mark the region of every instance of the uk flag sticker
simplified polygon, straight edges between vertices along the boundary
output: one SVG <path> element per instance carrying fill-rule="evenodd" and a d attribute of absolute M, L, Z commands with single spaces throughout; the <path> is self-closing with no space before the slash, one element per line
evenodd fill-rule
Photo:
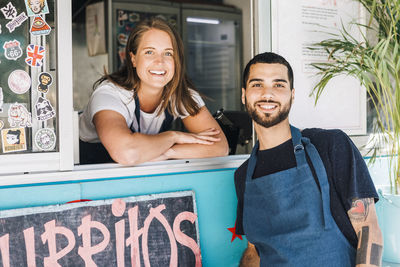
<path fill-rule="evenodd" d="M 44 57 L 45 55 L 45 48 L 41 46 L 37 45 L 29 44 L 26 49 L 27 56 L 25 60 L 25 62 L 29 65 L 33 67 L 38 67 L 42 66 Z"/>

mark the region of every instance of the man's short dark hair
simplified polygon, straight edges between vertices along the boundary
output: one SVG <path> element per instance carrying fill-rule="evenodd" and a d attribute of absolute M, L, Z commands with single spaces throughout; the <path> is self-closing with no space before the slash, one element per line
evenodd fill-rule
<path fill-rule="evenodd" d="M 250 60 L 246 66 L 244 70 L 243 77 L 243 88 L 246 88 L 247 81 L 249 76 L 250 67 L 255 64 L 259 63 L 276 64 L 274 63 L 281 64 L 287 67 L 290 86 L 291 89 L 293 89 L 294 78 L 293 75 L 293 71 L 289 63 L 281 56 L 277 54 L 270 52 L 266 52 L 257 55 Z"/>

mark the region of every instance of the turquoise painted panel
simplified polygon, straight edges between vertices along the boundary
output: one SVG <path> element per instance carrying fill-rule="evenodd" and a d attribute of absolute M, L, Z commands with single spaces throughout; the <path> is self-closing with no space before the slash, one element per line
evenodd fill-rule
<path fill-rule="evenodd" d="M 32 186 L 22 187 L 16 187 L 0 188 L 0 210 L 8 209 L 12 209 L 39 206 L 59 204 L 65 203 L 72 200 L 80 199 L 80 184 L 57 184 L 55 185 Z"/>
<path fill-rule="evenodd" d="M 243 251 L 247 245 L 247 241 L 237 239 L 231 243 L 232 234 L 226 229 L 234 226 L 236 217 L 236 205 L 237 201 L 234 187 L 233 174 L 234 170 L 226 170 L 222 171 L 208 172 L 187 173 L 164 176 L 140 177 L 84 183 L 81 184 L 81 198 L 95 200 L 99 199 L 123 197 L 156 193 L 171 192 L 185 190 L 191 190 L 195 191 L 199 223 L 200 244 L 202 253 L 203 262 L 203 266 L 222 266 L 226 267 L 237 266 Z"/>
<path fill-rule="evenodd" d="M 382 231 L 383 239 L 384 243 L 383 252 L 383 259 L 389 262 L 399 264 L 392 266 L 396 266 L 400 265 L 400 233 L 399 229 L 400 213 L 400 195 L 394 195 L 389 193 L 390 191 L 389 187 L 388 187 L 379 192 L 380 196 L 380 201 L 376 205 L 376 213 L 377 211 L 379 225 Z"/>
<path fill-rule="evenodd" d="M 384 186 L 386 185 L 390 185 L 389 170 L 390 168 L 389 159 L 390 158 L 382 156 L 384 157 L 377 158 L 376 161 L 368 166 L 370 174 L 373 180 L 376 187 Z M 368 163 L 368 159 L 366 159 L 367 164 Z"/>

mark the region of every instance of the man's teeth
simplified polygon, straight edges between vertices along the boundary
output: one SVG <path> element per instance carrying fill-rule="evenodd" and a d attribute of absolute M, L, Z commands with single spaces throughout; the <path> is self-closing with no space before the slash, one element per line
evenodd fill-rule
<path fill-rule="evenodd" d="M 165 71 L 159 71 L 151 70 L 150 73 L 160 75 L 164 75 L 165 73 Z"/>
<path fill-rule="evenodd" d="M 266 109 L 272 109 L 276 107 L 275 105 L 260 105 L 261 108 Z"/>

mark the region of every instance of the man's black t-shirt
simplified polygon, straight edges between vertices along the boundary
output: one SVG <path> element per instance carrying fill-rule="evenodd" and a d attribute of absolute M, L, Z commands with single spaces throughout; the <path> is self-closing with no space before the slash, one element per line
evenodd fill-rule
<path fill-rule="evenodd" d="M 378 196 L 364 160 L 356 147 L 347 135 L 343 132 L 339 130 L 306 129 L 301 132 L 303 136 L 309 138 L 311 142 L 317 149 L 325 167 L 330 187 L 330 205 L 332 215 L 336 223 L 343 234 L 355 249 L 357 246 L 357 236 L 348 217 L 347 212 L 351 207 L 352 200 L 355 198 L 374 198 L 378 201 Z M 263 176 L 295 167 L 296 165 L 292 141 L 291 139 L 272 149 L 262 150 L 258 151 L 256 168 L 253 175 L 253 179 L 259 178 Z M 248 159 L 235 171 L 235 184 L 238 201 L 237 210 L 236 234 L 244 234 L 243 223 L 243 207 L 246 173 L 248 163 Z M 317 184 L 318 184 L 314 169 L 307 156 L 307 160 L 310 166 Z"/>

